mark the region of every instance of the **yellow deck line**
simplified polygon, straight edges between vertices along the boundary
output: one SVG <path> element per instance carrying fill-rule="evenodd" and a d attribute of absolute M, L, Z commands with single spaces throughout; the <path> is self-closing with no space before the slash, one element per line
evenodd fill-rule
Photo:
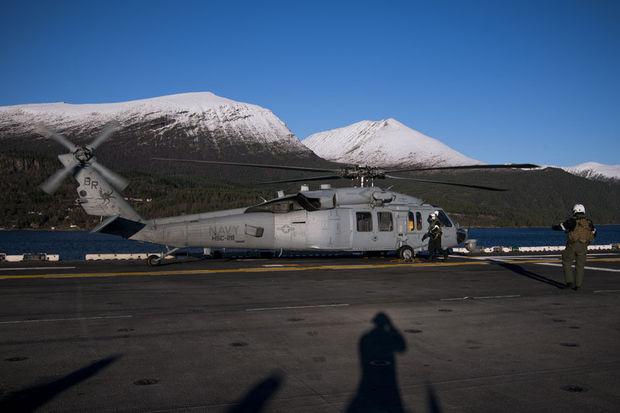
<path fill-rule="evenodd" d="M 257 267 L 226 269 L 210 269 L 159 271 L 141 271 L 121 272 L 99 273 L 76 273 L 54 274 L 16 275 L 4 275 L 0 276 L 0 280 L 23 279 L 55 279 L 78 278 L 112 277 L 135 276 L 163 276 L 186 275 L 203 275 L 229 273 L 255 273 L 297 271 L 324 270 L 378 269 L 391 268 L 439 267 L 449 267 L 479 265 L 488 265 L 490 262 L 482 261 L 468 261 L 466 262 L 428 263 L 375 264 L 333 265 L 301 266 L 277 267 Z"/>

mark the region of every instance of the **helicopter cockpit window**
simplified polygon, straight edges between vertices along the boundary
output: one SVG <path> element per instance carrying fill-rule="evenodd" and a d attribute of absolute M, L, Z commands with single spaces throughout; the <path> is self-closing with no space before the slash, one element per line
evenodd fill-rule
<path fill-rule="evenodd" d="M 360 232 L 371 232 L 372 230 L 372 216 L 370 212 L 357 212 L 356 215 L 357 227 L 357 231 Z"/>
<path fill-rule="evenodd" d="M 390 212 L 377 212 L 378 223 L 379 231 L 384 232 L 389 232 L 393 231 L 393 226 L 392 213 Z"/>
<path fill-rule="evenodd" d="M 411 211 L 409 211 L 408 214 L 407 227 L 407 231 L 410 232 L 414 231 L 415 229 L 415 220 L 414 213 Z"/>
<path fill-rule="evenodd" d="M 422 230 L 423 226 L 422 216 L 421 212 L 416 212 L 417 229 L 420 231 Z"/>
<path fill-rule="evenodd" d="M 299 203 L 294 199 L 285 199 L 283 200 L 278 200 L 253 207 L 247 209 L 246 212 L 269 212 L 278 214 L 301 210 L 303 209 Z"/>
<path fill-rule="evenodd" d="M 452 223 L 444 211 L 440 210 L 439 211 L 439 215 L 438 217 L 441 223 L 444 227 L 452 227 L 453 225 Z"/>

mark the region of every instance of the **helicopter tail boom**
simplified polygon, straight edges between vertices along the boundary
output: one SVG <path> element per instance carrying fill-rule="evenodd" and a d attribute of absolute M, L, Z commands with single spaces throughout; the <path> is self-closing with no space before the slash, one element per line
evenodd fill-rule
<path fill-rule="evenodd" d="M 109 183 L 103 178 L 99 172 L 92 168 L 87 166 L 80 169 L 74 176 L 79 185 L 77 191 L 79 197 L 78 202 L 87 214 L 91 215 L 107 217 L 121 217 L 133 221 L 139 222 L 143 220 L 138 213 L 131 207 L 120 193 Z"/>

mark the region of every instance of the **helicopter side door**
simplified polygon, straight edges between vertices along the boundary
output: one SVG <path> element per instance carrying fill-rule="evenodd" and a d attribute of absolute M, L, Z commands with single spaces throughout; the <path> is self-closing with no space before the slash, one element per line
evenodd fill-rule
<path fill-rule="evenodd" d="M 349 218 L 350 210 L 339 208 L 334 209 L 309 212 L 307 222 L 307 248 L 322 250 L 345 250 L 350 249 L 351 245 L 350 228 Z"/>
<path fill-rule="evenodd" d="M 398 241 L 396 237 L 396 222 L 397 216 L 395 212 L 386 209 L 384 210 L 375 210 L 376 219 L 377 227 L 376 225 L 375 235 L 377 238 L 376 244 L 376 249 L 384 251 L 395 251 L 398 247 Z"/>
<path fill-rule="evenodd" d="M 352 250 L 361 251 L 372 251 L 380 249 L 378 241 L 378 237 L 376 231 L 377 224 L 376 219 L 376 214 L 370 209 L 361 209 L 357 210 L 351 210 L 351 242 Z"/>

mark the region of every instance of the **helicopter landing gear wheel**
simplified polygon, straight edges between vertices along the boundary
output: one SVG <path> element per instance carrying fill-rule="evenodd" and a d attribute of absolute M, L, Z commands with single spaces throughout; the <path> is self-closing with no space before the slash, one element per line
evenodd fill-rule
<path fill-rule="evenodd" d="M 409 246 L 405 245 L 405 246 L 400 247 L 398 251 L 399 257 L 403 260 L 408 261 L 412 261 L 414 258 L 415 254 L 413 249 Z"/>
<path fill-rule="evenodd" d="M 156 255 L 149 255 L 147 259 L 147 264 L 150 266 L 157 266 L 161 265 L 162 261 L 162 259 L 160 256 Z"/>

